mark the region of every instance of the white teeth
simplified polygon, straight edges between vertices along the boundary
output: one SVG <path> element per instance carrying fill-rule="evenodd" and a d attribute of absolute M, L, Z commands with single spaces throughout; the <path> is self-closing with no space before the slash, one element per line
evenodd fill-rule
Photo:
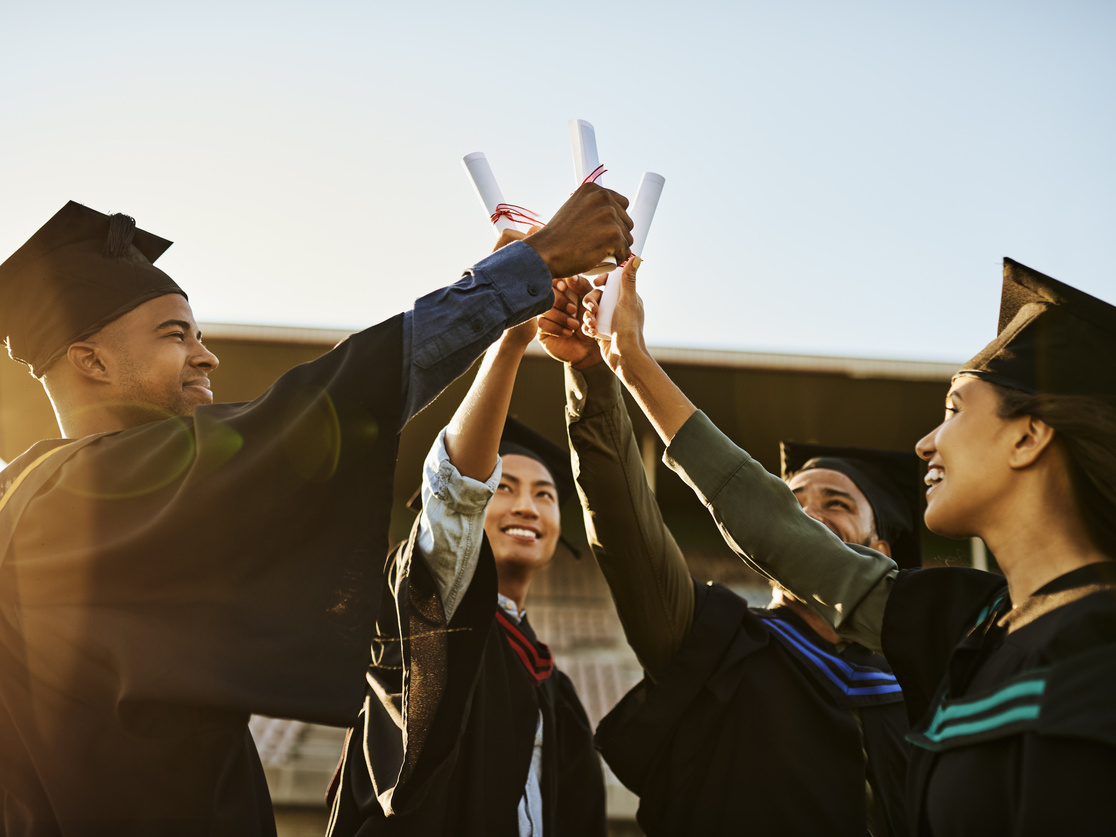
<path fill-rule="evenodd" d="M 538 537 L 537 533 L 528 529 L 514 527 L 510 527 L 503 530 L 506 534 L 518 537 L 525 537 L 536 538 Z"/>
<path fill-rule="evenodd" d="M 928 472 L 924 478 L 925 485 L 934 486 L 941 482 L 944 477 L 944 470 L 933 466 Z"/>

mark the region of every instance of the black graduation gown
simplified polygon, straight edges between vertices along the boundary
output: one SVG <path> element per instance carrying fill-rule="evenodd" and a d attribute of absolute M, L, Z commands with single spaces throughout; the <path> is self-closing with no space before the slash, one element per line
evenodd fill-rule
<path fill-rule="evenodd" d="M 531 677 L 496 618 L 497 587 L 494 560 L 486 538 L 473 580 L 447 627 L 437 591 L 424 562 L 413 557 L 417 523 L 410 540 L 391 555 L 372 664 L 368 671 L 368 694 L 358 725 L 351 731 L 332 795 L 332 813 L 329 834 L 338 837 L 388 835 L 518 836 L 518 806 L 525 787 L 541 708 L 544 728 L 542 789 L 545 837 L 606 835 L 603 774 L 589 721 L 569 679 L 559 670 L 541 681 Z M 521 626 L 528 641 L 535 643 L 529 626 Z"/>
<path fill-rule="evenodd" d="M 1003 577 L 960 568 L 900 572 L 886 609 L 883 630 L 884 648 L 906 692 L 914 726 L 910 737 L 914 744 L 908 787 L 909 807 L 919 835 L 983 835 L 1116 834 L 1116 813 L 1110 797 L 1116 784 L 1116 564 L 1091 564 L 1054 580 L 1013 610 Z"/>
<path fill-rule="evenodd" d="M 903 737 L 907 724 L 897 683 L 883 659 L 854 644 L 840 653 L 787 608 L 751 609 L 743 599 L 719 585 L 697 587 L 694 623 L 680 650 L 657 681 L 642 680 L 601 723 L 596 734 L 603 757 L 622 782 L 641 797 L 637 820 L 648 835 L 777 834 L 867 834 L 866 779 L 880 799 L 885 821 L 874 833 L 905 834 L 902 796 L 907 750 Z M 866 765 L 855 712 L 863 725 Z"/>
<path fill-rule="evenodd" d="M 197 835 L 237 837 L 276 833 L 268 791 L 246 723 L 251 712 L 342 726 L 351 725 L 359 709 L 390 513 L 400 414 L 402 316 L 352 336 L 326 355 L 288 372 L 254 403 L 203 406 L 190 418 L 176 418 L 76 441 L 30 472 L 0 515 L 0 833 L 8 835 Z M 38 444 L 3 472 L 4 487 L 32 459 L 56 442 Z"/>

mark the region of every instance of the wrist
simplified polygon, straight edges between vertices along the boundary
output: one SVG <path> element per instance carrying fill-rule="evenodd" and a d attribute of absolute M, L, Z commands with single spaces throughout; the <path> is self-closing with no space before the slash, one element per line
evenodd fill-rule
<path fill-rule="evenodd" d="M 515 336 L 506 332 L 488 348 L 485 356 L 489 362 L 511 363 L 517 366 L 525 354 L 529 340 L 525 342 Z"/>
<path fill-rule="evenodd" d="M 494 346 L 496 352 L 503 356 L 519 359 L 524 355 L 533 337 L 524 341 L 523 339 L 515 336 L 510 336 L 504 335 Z"/>
<path fill-rule="evenodd" d="M 660 369 L 659 365 L 650 354 L 639 351 L 629 351 L 620 354 L 614 371 L 623 383 L 629 388 L 641 386 L 649 382 Z"/>
<path fill-rule="evenodd" d="M 578 371 L 584 371 L 601 364 L 605 361 L 599 351 L 594 347 L 593 351 L 589 352 L 585 357 L 580 360 L 570 363 L 571 368 Z"/>
<path fill-rule="evenodd" d="M 547 227 L 540 230 L 522 241 L 531 247 L 542 260 L 551 274 L 553 278 L 561 278 L 560 274 L 554 271 L 552 264 L 555 254 L 553 250 L 549 245 L 549 237 L 547 234 Z"/>

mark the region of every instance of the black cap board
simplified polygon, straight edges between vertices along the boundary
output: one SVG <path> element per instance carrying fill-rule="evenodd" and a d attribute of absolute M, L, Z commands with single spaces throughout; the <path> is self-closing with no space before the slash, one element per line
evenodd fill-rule
<path fill-rule="evenodd" d="M 523 455 L 538 461 L 546 467 L 552 476 L 558 493 L 559 505 L 573 496 L 575 483 L 570 462 L 569 451 L 556 445 L 543 436 L 510 416 L 506 420 L 499 448 L 500 455 L 516 454 Z"/>
<path fill-rule="evenodd" d="M 893 558 L 901 569 L 921 566 L 921 529 L 923 486 L 920 458 L 912 451 L 897 451 L 788 442 L 780 442 L 782 475 L 785 481 L 803 471 L 820 468 L 837 471 L 849 477 L 865 496 L 872 508 L 877 534 L 890 545 Z"/>
<path fill-rule="evenodd" d="M 172 243 L 136 227 L 134 219 L 121 213 L 109 216 L 70 201 L 0 266 L 0 332 L 12 358 L 28 365 L 37 378 L 72 343 L 89 336 L 112 321 L 150 299 L 170 293 L 186 294 L 171 278 L 152 264 Z"/>
<path fill-rule="evenodd" d="M 1004 259 L 1002 293 L 997 337 L 977 355 L 964 365 L 958 374 L 972 375 L 996 384 L 1032 393 L 1116 397 L 1116 307 L 1010 259 Z"/>

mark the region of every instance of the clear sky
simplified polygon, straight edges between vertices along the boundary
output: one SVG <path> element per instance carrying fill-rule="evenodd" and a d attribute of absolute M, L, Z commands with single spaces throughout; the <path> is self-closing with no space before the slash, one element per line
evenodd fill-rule
<path fill-rule="evenodd" d="M 54 2 L 43 0 L 4 9 L 0 37 L 0 260 L 12 252 L 68 199 L 135 216 L 140 226 L 176 242 L 159 264 L 189 291 L 199 321 L 361 327 L 409 306 L 414 297 L 451 280 L 490 249 L 493 237 L 460 162 L 466 152 L 485 151 L 508 200 L 549 216 L 574 186 L 567 122 L 575 116 L 594 122 L 609 185 L 631 195 L 645 169 L 667 177 L 640 278 L 652 345 L 964 361 L 994 336 L 1003 255 L 1116 303 L 1116 273 L 1107 257 L 1116 226 L 1116 4 L 1106 0 L 968 0 L 928 3 L 819 0 L 541 3 L 359 2 Z"/>

